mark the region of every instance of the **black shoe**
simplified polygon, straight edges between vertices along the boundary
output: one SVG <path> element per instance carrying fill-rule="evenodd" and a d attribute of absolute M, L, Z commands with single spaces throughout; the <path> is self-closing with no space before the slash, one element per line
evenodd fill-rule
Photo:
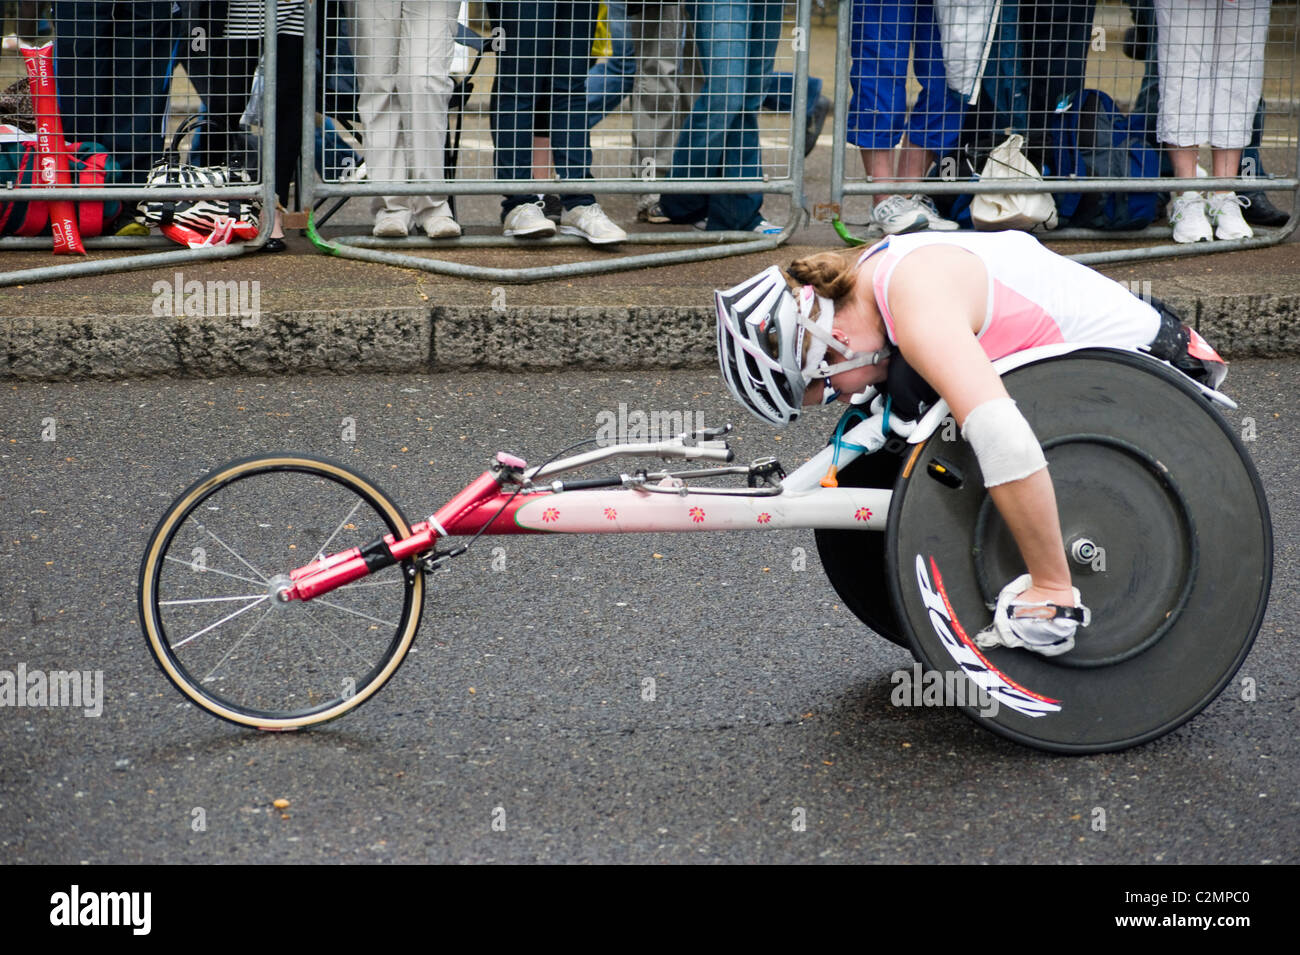
<path fill-rule="evenodd" d="M 1272 204 L 1266 192 L 1260 191 L 1237 193 L 1250 201 L 1242 210 L 1243 217 L 1250 225 L 1271 226 L 1282 226 L 1289 220 L 1289 215 Z"/>
<path fill-rule="evenodd" d="M 559 195 L 547 194 L 542 197 L 544 216 L 554 222 L 559 223 L 564 210 Z"/>
<path fill-rule="evenodd" d="M 827 118 L 833 109 L 833 102 L 825 96 L 819 96 L 807 121 L 805 141 L 805 157 L 809 154 L 815 147 L 823 129 Z"/>
<path fill-rule="evenodd" d="M 287 247 L 285 240 L 282 238 L 269 238 L 262 247 L 261 251 L 269 253 L 277 253 L 285 251 Z"/>

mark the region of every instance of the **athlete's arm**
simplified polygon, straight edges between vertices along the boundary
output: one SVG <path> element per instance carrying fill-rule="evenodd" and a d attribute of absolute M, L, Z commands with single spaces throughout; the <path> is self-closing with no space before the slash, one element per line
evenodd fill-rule
<path fill-rule="evenodd" d="M 970 412 L 990 400 L 1009 397 L 1003 383 L 975 337 L 985 318 L 988 279 L 982 262 L 973 254 L 951 246 L 932 246 L 914 250 L 899 262 L 890 278 L 888 300 L 899 350 L 947 403 L 958 425 L 963 427 Z M 994 486 L 988 490 L 1017 544 L 1035 585 L 1022 598 L 1031 601 L 1048 601 L 1071 607 L 1074 603 L 1052 482 L 1045 467 L 1025 478 Z"/>

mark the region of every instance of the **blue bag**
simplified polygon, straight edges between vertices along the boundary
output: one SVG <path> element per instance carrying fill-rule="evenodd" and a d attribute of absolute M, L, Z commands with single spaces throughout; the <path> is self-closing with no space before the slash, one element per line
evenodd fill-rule
<path fill-rule="evenodd" d="M 1048 158 L 1043 171 L 1046 176 L 1066 176 L 1114 178 L 1157 178 L 1160 173 L 1160 153 L 1146 141 L 1147 130 L 1143 119 L 1123 114 L 1105 92 L 1089 89 L 1084 91 L 1078 102 L 1056 113 L 1049 128 Z M 1168 193 L 1138 192 L 1107 192 L 1103 193 L 1061 193 L 1055 195 L 1060 225 L 1105 230 L 1139 230 L 1162 217 Z"/>

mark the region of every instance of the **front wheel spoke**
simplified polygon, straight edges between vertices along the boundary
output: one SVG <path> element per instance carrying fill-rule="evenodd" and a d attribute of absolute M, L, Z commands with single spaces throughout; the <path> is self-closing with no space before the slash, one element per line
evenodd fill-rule
<path fill-rule="evenodd" d="M 246 560 L 205 525 L 196 521 L 197 525 L 200 530 L 213 538 L 221 546 L 257 576 L 260 582 L 264 583 L 268 580 L 260 571 Z"/>
<path fill-rule="evenodd" d="M 253 585 L 265 584 L 266 580 L 256 580 L 215 568 L 201 565 L 168 555 L 164 555 L 164 560 L 176 562 L 197 572 L 216 574 L 232 578 Z"/>
<path fill-rule="evenodd" d="M 351 509 L 325 541 L 317 549 L 316 556 L 316 560 L 320 560 L 324 558 L 326 549 L 335 537 L 344 527 L 357 511 L 363 502 L 359 497 Z"/>
<path fill-rule="evenodd" d="M 312 599 L 310 603 L 323 605 L 342 612 L 354 615 L 373 622 L 381 624 L 387 627 L 397 628 L 397 622 L 385 620 L 356 610 L 351 609 L 317 597 Z"/>
<path fill-rule="evenodd" d="M 253 595 L 245 595 L 207 598 L 196 598 L 169 600 L 159 601 L 159 606 L 169 606 L 193 604 L 200 604 L 220 602 L 226 602 L 238 600 L 254 600 L 266 595 L 251 594 Z"/>
<path fill-rule="evenodd" d="M 198 681 L 205 684 L 221 667 L 225 662 L 254 630 L 264 621 L 274 608 L 269 606 L 247 631 L 237 639 L 231 647 L 211 669 Z"/>
<path fill-rule="evenodd" d="M 243 607 L 178 642 L 171 645 L 173 651 L 177 650 L 193 640 L 251 609 L 264 601 L 269 600 L 269 595 L 262 595 Z"/>
<path fill-rule="evenodd" d="M 310 617 L 319 624 L 325 632 L 339 644 L 342 648 L 356 656 L 370 671 L 374 670 L 376 665 L 369 660 L 358 650 L 337 634 L 333 629 L 308 607 Z"/>

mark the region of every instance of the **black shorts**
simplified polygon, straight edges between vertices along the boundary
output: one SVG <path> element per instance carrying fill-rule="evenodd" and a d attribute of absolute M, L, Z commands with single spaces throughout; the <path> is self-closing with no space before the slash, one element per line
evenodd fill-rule
<path fill-rule="evenodd" d="M 1182 320 L 1180 315 L 1163 301 L 1153 297 L 1148 301 L 1156 310 L 1160 317 L 1160 328 L 1155 338 L 1147 348 L 1154 357 L 1167 361 L 1176 368 L 1202 384 L 1216 388 L 1226 375 L 1226 364 L 1211 350 L 1199 348 L 1192 349 L 1194 333 Z M 1193 354 L 1193 350 L 1201 352 L 1200 356 Z"/>

